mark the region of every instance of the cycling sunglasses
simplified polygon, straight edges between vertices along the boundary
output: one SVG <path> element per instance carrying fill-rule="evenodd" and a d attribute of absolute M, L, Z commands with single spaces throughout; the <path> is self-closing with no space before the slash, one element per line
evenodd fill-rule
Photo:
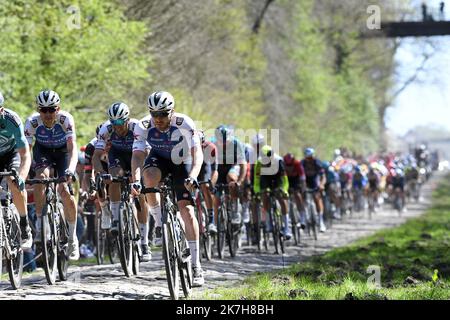
<path fill-rule="evenodd" d="M 56 108 L 50 107 L 43 107 L 39 109 L 39 112 L 44 113 L 54 113 L 56 112 Z"/>
<path fill-rule="evenodd" d="M 155 118 L 160 117 L 168 117 L 170 113 L 171 112 L 163 111 L 153 111 L 155 112 L 150 112 L 150 115 Z"/>
<path fill-rule="evenodd" d="M 123 119 L 118 119 L 114 120 L 110 120 L 110 121 L 112 125 L 116 125 L 118 126 L 123 125 L 125 124 L 125 120 Z"/>

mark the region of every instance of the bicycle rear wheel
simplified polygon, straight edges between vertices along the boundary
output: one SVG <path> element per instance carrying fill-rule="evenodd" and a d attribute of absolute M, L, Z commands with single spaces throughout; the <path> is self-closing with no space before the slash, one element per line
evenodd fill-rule
<path fill-rule="evenodd" d="M 188 298 L 192 292 L 192 285 L 193 281 L 192 266 L 191 256 L 190 255 L 184 258 L 182 254 L 187 247 L 188 249 L 188 243 L 185 234 L 184 229 L 183 231 L 180 225 L 179 226 L 181 234 L 180 248 L 180 252 L 181 256 L 178 259 L 179 267 L 178 265 L 180 276 L 181 284 L 183 292 L 185 298 Z"/>
<path fill-rule="evenodd" d="M 8 236 L 10 240 L 11 251 L 11 255 L 6 259 L 8 272 L 11 285 L 16 291 L 21 285 L 22 276 L 23 270 L 23 251 L 20 246 L 21 240 L 21 236 L 18 216 L 15 212 L 11 212 L 12 216 L 10 228 Z M 0 273 L 1 271 L 1 265 L 0 267 Z"/>
<path fill-rule="evenodd" d="M 104 231 L 106 234 L 106 246 L 108 253 L 110 263 L 113 264 L 118 263 L 120 260 L 120 256 L 119 249 L 118 240 L 116 237 L 112 236 L 110 232 L 108 231 Z"/>
<path fill-rule="evenodd" d="M 173 300 L 177 300 L 179 296 L 179 278 L 178 265 L 176 247 L 176 235 L 174 234 L 173 223 L 170 217 L 167 217 L 167 222 L 163 223 L 162 228 L 162 244 L 163 256 L 165 264 L 166 275 L 170 294 Z"/>
<path fill-rule="evenodd" d="M 46 204 L 43 209 L 41 217 L 41 241 L 42 249 L 43 265 L 47 282 L 51 285 L 55 284 L 57 270 L 58 242 L 57 235 L 56 226 L 53 220 L 53 210 L 51 205 Z"/>
<path fill-rule="evenodd" d="M 130 235 L 132 238 L 132 247 L 133 251 L 132 262 L 132 270 L 134 275 L 138 275 L 140 271 L 140 255 L 141 257 L 140 241 L 139 228 L 138 223 L 136 217 L 132 211 L 131 224 L 131 231 Z"/>

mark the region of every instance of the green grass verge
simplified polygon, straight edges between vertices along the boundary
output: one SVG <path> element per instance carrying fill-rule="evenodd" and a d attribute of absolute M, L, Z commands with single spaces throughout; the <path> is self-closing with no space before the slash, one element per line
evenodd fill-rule
<path fill-rule="evenodd" d="M 313 257 L 306 262 L 293 265 L 282 271 L 266 273 L 257 273 L 249 277 L 240 284 L 232 288 L 219 288 L 207 291 L 199 299 L 249 299 L 253 300 L 266 299 L 398 299 L 450 299 L 450 177 L 447 177 L 433 193 L 433 206 L 422 216 L 411 220 L 399 227 L 378 232 L 374 235 L 358 241 L 351 245 L 331 251 L 323 255 Z M 367 272 L 368 266 L 379 266 L 380 272 L 381 288 L 376 288 L 368 278 L 375 272 Z"/>

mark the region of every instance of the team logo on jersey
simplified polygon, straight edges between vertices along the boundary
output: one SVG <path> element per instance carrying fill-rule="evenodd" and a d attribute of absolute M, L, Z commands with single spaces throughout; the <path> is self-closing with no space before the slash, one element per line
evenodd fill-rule
<path fill-rule="evenodd" d="M 72 125 L 69 124 L 67 127 L 67 131 L 73 131 Z"/>
<path fill-rule="evenodd" d="M 66 120 L 66 116 L 62 116 L 64 115 L 60 116 L 60 123 L 63 124 L 64 124 L 65 120 Z"/>
<path fill-rule="evenodd" d="M 113 129 L 112 125 L 108 125 L 107 128 L 108 132 L 111 133 Z"/>
<path fill-rule="evenodd" d="M 177 117 L 176 119 L 176 123 L 178 126 L 182 125 L 182 124 L 184 120 L 185 119 L 181 117 Z"/>
<path fill-rule="evenodd" d="M 31 119 L 31 124 L 33 128 L 37 128 L 38 124 L 38 123 L 37 119 L 33 119 L 32 121 Z"/>
<path fill-rule="evenodd" d="M 150 121 L 149 120 L 146 120 L 142 121 L 142 123 L 143 127 L 147 129 L 149 127 Z"/>

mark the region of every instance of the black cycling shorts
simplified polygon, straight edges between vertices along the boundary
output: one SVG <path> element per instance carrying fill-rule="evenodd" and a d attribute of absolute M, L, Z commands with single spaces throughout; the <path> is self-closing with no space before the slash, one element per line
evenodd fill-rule
<path fill-rule="evenodd" d="M 53 148 L 46 148 L 36 142 L 33 148 L 33 159 L 35 163 L 34 168 L 35 171 L 45 168 L 53 168 L 55 172 L 55 176 L 62 177 L 65 175 L 65 171 L 68 169 L 69 163 L 69 154 L 66 147 L 61 148 L 57 149 Z"/>
<path fill-rule="evenodd" d="M 292 189 L 296 191 L 301 190 L 301 180 L 300 176 L 294 176 L 290 177 L 288 176 L 289 185 L 289 189 Z"/>
<path fill-rule="evenodd" d="M 132 151 L 128 152 L 114 149 L 115 148 L 111 147 L 108 153 L 108 165 L 109 169 L 115 168 L 119 167 L 125 171 L 131 171 L 131 167 Z"/>
<path fill-rule="evenodd" d="M 20 163 L 20 156 L 16 150 L 12 150 L 12 151 L 0 156 L 0 171 L 10 171 L 14 168 L 17 172 L 19 171 Z M 0 177 L 0 182 L 2 181 L 2 177 Z"/>
<path fill-rule="evenodd" d="M 171 174 L 174 185 L 177 201 L 184 200 L 188 200 L 192 202 L 192 198 L 190 192 L 185 188 L 184 183 L 185 179 L 189 177 L 189 173 L 191 168 L 191 164 L 174 164 L 171 159 L 166 159 L 158 156 L 151 151 L 146 159 L 144 165 L 143 170 L 148 168 L 153 167 L 160 169 L 161 173 L 161 181 L 169 174 Z"/>

